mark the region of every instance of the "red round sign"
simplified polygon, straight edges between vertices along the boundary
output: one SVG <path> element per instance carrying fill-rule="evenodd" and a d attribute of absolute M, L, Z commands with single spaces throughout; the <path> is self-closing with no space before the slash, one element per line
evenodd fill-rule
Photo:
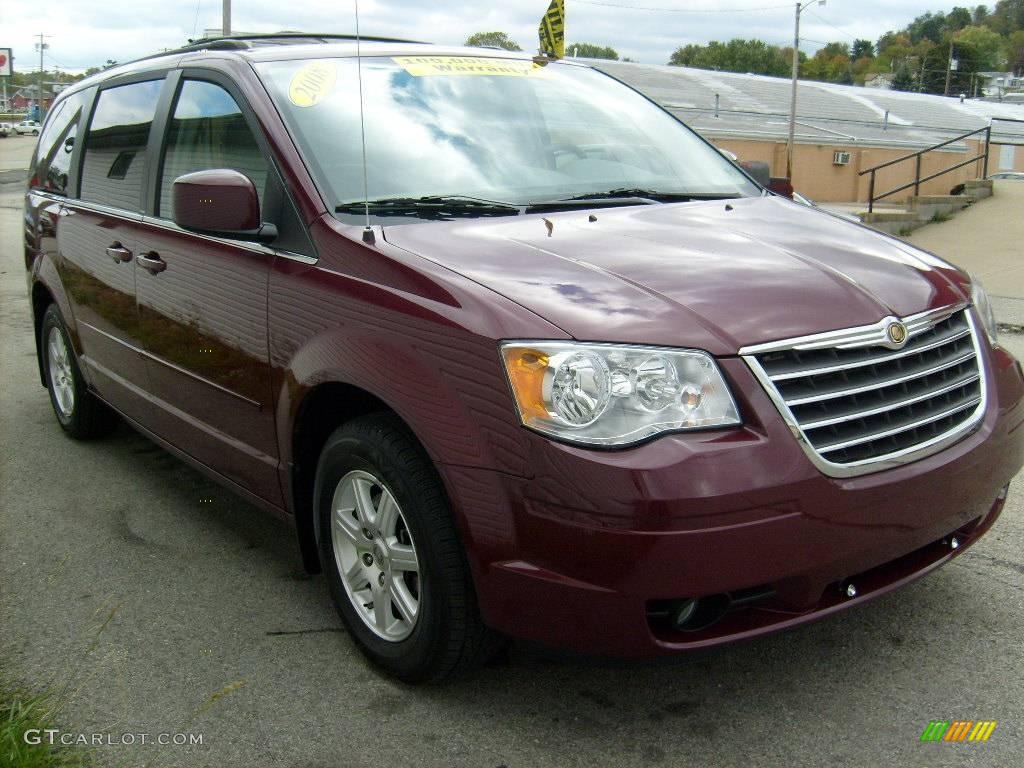
<path fill-rule="evenodd" d="M 0 53 L 0 68 L 1 68 L 5 65 L 7 61 L 7 57 L 5 53 Z"/>

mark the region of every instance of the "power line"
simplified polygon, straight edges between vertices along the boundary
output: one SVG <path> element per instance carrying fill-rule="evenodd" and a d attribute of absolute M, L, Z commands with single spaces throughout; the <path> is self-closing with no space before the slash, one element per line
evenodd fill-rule
<path fill-rule="evenodd" d="M 808 13 L 816 18 L 820 21 L 834 29 L 852 40 L 857 41 L 860 39 L 840 28 L 818 14 L 812 11 L 808 11 Z"/>
<path fill-rule="evenodd" d="M 688 8 L 684 9 L 678 8 L 654 7 L 629 5 L 601 0 L 574 0 L 574 2 L 583 4 L 632 10 L 650 11 L 671 13 L 694 14 L 729 14 L 755 12 L 785 9 L 790 9 L 792 4 L 726 9 L 720 8 Z"/>

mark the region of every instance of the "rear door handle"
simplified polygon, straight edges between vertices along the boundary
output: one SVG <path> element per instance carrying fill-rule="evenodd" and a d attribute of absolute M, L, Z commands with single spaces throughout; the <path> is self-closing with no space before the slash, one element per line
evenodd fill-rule
<path fill-rule="evenodd" d="M 152 274 L 156 274 L 165 270 L 168 265 L 159 256 L 156 252 L 149 252 L 144 254 L 140 254 L 137 258 L 137 263 Z"/>
<path fill-rule="evenodd" d="M 132 258 L 132 253 L 128 249 L 124 248 L 120 242 L 116 241 L 106 248 L 106 254 L 113 259 L 116 264 L 130 262 Z"/>

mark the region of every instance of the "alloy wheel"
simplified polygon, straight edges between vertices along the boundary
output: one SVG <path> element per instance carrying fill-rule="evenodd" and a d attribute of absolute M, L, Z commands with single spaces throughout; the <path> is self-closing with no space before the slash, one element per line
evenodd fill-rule
<path fill-rule="evenodd" d="M 70 352 L 64 338 L 59 328 L 53 326 L 48 333 L 47 348 L 50 384 L 57 407 L 64 418 L 70 418 L 73 413 L 75 404 L 75 396 L 74 375 L 70 358 Z"/>
<path fill-rule="evenodd" d="M 399 642 L 409 637 L 415 627 L 420 607 L 420 567 L 411 533 L 396 500 L 383 481 L 367 471 L 353 470 L 341 478 L 334 492 L 331 509 L 331 532 L 334 556 L 342 583 L 357 614 L 370 630 L 385 640 Z"/>

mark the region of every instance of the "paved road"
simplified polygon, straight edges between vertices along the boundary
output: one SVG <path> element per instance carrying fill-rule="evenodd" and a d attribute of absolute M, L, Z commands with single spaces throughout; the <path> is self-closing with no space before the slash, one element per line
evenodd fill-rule
<path fill-rule="evenodd" d="M 558 655 L 516 644 L 508 660 L 464 682 L 442 688 L 411 689 L 382 678 L 363 661 L 337 623 L 321 578 L 308 578 L 297 569 L 288 529 L 205 480 L 126 428 L 98 444 L 77 444 L 63 437 L 37 380 L 21 264 L 18 187 L 0 184 L 0 661 L 21 681 L 66 692 L 59 720 L 64 731 L 116 734 L 202 733 L 202 747 L 104 746 L 95 749 L 99 765 L 311 767 L 342 766 L 445 766 L 529 768 L 587 766 L 1011 766 L 1024 751 L 1024 661 L 1021 640 L 1024 627 L 1024 486 L 1015 482 L 1007 512 L 991 535 L 963 557 L 925 580 L 863 608 L 780 636 L 659 663 L 615 663 Z M 994 719 L 1000 723 L 986 744 L 921 744 L 918 739 L 930 719 Z M 1024 344 L 1014 337 L 1007 343 L 1024 354 Z"/>

